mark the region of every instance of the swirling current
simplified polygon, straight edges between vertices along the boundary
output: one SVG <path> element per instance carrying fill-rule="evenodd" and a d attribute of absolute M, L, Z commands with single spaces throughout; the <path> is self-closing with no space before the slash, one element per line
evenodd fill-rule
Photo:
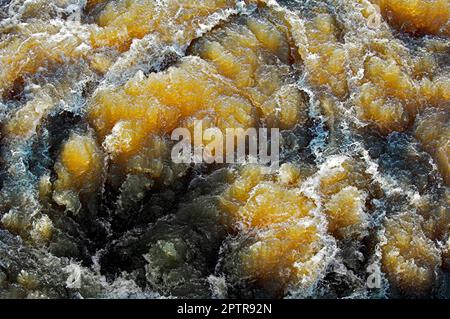
<path fill-rule="evenodd" d="M 446 0 L 116 0 L 0 0 L 0 298 L 450 298 L 450 2 Z M 206 128 L 280 128 L 280 167 L 268 173 L 262 164 L 179 164 L 171 160 L 171 132 L 178 127 L 193 128 L 200 119 Z"/>

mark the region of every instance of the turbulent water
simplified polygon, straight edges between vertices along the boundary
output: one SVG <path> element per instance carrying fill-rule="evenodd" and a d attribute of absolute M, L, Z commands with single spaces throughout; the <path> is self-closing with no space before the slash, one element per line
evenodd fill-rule
<path fill-rule="evenodd" d="M 421 297 L 450 298 L 450 40 L 450 2 L 446 0 L 243 0 L 117 0 L 0 0 L 0 298 L 414 298 Z M 258 164 L 175 164 L 171 158 L 171 132 L 178 127 L 194 128 L 196 120 L 202 120 L 205 128 L 281 128 L 281 166 L 273 172 Z"/>

